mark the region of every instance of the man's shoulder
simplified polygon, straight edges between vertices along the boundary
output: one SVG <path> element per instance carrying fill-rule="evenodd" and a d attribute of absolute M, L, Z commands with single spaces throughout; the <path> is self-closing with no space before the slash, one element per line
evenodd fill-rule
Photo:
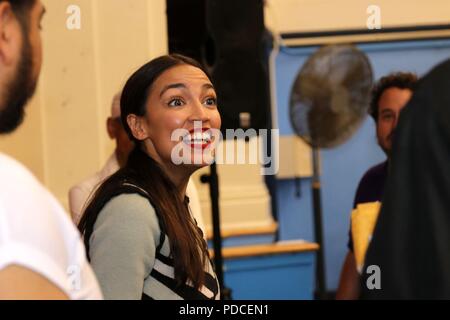
<path fill-rule="evenodd" d="M 69 192 L 70 193 L 79 192 L 88 195 L 103 181 L 107 178 L 112 174 L 118 170 L 117 162 L 114 153 L 108 160 L 104 166 L 101 170 L 91 175 L 72 187 Z"/>
<path fill-rule="evenodd" d="M 22 163 L 5 154 L 0 153 L 0 190 L 3 190 L 1 194 L 5 194 L 6 191 L 12 191 L 16 189 L 15 187 L 19 187 L 23 195 L 29 190 L 35 190 L 35 188 L 40 188 L 41 184 L 31 171 L 25 167 Z"/>
<path fill-rule="evenodd" d="M 53 239 L 66 238 L 70 235 L 76 240 L 78 234 L 73 228 L 66 212 L 53 195 L 38 180 L 29 170 L 17 161 L 0 153 L 0 205 L 2 220 L 9 232 L 11 237 L 22 243 L 27 243 L 33 246 L 35 242 L 44 243 L 43 234 Z M 56 226 L 63 228 L 65 232 L 61 232 Z M 28 221 L 24 225 L 23 221 Z"/>
<path fill-rule="evenodd" d="M 95 173 L 95 174 L 83 180 L 77 184 L 72 187 L 71 188 L 69 192 L 71 193 L 75 192 L 79 192 L 86 193 L 88 196 L 95 187 L 101 180 L 101 179 L 98 173 Z"/>
<path fill-rule="evenodd" d="M 0 269 L 12 265 L 21 265 L 43 276 L 60 288 L 71 298 L 100 298 L 101 294 L 93 274 L 85 258 L 84 247 L 79 234 L 68 215 L 58 201 L 28 169 L 16 160 L 0 153 L 0 252 Z M 73 271 L 73 266 L 77 267 L 84 280 L 81 289 L 73 288 L 68 274 Z"/>
<path fill-rule="evenodd" d="M 0 153 L 0 171 L 2 174 L 5 173 L 12 173 L 10 172 L 23 174 L 25 173 L 29 173 L 28 169 L 21 163 L 15 159 L 3 153 Z"/>
<path fill-rule="evenodd" d="M 370 182 L 374 179 L 378 179 L 382 178 L 386 176 L 388 164 L 386 160 L 368 169 L 361 179 L 361 183 L 366 182 Z"/>
<path fill-rule="evenodd" d="M 364 175 L 360 181 L 357 189 L 354 201 L 354 208 L 359 203 L 371 202 L 376 201 L 380 201 L 383 193 L 385 181 L 387 176 L 387 160 L 370 168 Z"/>
<path fill-rule="evenodd" d="M 0 154 L 0 197 L 4 205 L 9 204 L 13 205 L 14 207 L 21 208 L 25 207 L 29 208 L 34 205 L 44 205 L 54 207 L 59 205 L 56 199 L 39 180 L 35 177 L 33 173 L 22 164 L 16 160 L 4 154 Z M 29 217 L 33 217 L 33 213 L 29 213 Z"/>

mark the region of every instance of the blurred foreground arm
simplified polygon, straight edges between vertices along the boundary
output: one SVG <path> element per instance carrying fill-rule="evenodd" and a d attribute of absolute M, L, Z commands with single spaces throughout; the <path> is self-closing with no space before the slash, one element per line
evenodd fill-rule
<path fill-rule="evenodd" d="M 341 273 L 339 287 L 336 296 L 336 300 L 354 300 L 359 299 L 360 295 L 360 277 L 356 267 L 355 257 L 352 251 L 349 251 L 346 256 Z"/>
<path fill-rule="evenodd" d="M 69 298 L 57 287 L 44 277 L 26 268 L 18 266 L 10 266 L 0 271 L 0 300 L 65 300 Z"/>

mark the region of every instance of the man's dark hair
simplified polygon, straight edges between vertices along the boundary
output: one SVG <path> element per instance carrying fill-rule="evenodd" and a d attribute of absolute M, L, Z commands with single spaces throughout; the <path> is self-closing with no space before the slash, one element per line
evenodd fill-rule
<path fill-rule="evenodd" d="M 372 97 L 369 112 L 377 124 L 378 120 L 378 114 L 379 108 L 378 103 L 380 98 L 384 91 L 390 88 L 411 89 L 409 90 L 414 91 L 415 86 L 418 80 L 418 78 L 416 74 L 408 72 L 395 72 L 381 78 L 374 86 L 372 93 Z"/>
<path fill-rule="evenodd" d="M 28 32 L 29 22 L 30 16 L 30 12 L 34 5 L 36 1 L 37 0 L 0 0 L 0 2 L 6 1 L 10 3 L 14 13 L 19 21 L 20 24 L 23 32 Z"/>

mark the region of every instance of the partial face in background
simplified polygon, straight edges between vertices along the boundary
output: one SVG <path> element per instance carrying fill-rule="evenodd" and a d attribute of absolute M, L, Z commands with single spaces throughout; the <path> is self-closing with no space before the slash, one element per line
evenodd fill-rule
<path fill-rule="evenodd" d="M 144 141 L 148 154 L 159 163 L 170 165 L 174 163 L 172 159 L 172 152 L 177 145 L 184 142 L 192 152 L 192 164 L 195 154 L 201 154 L 206 148 L 213 148 L 211 140 L 207 139 L 206 129 L 220 129 L 221 121 L 217 106 L 217 97 L 213 85 L 202 70 L 189 65 L 180 65 L 169 69 L 160 75 L 151 88 L 147 102 L 146 113 L 142 122 L 145 133 Z M 172 134 L 178 129 L 186 133 L 183 137 L 183 142 L 173 141 Z M 203 162 L 197 164 L 200 166 L 208 164 Z"/>
<path fill-rule="evenodd" d="M 379 145 L 388 156 L 390 156 L 395 129 L 397 125 L 401 110 L 403 109 L 410 99 L 412 95 L 412 91 L 409 89 L 401 89 L 396 87 L 392 87 L 385 90 L 380 97 L 378 104 L 377 136 Z"/>
<path fill-rule="evenodd" d="M 107 128 L 110 138 L 116 140 L 116 152 L 125 158 L 129 158 L 128 157 L 134 146 L 134 143 L 129 138 L 122 124 L 120 117 L 114 118 L 110 117 L 107 121 Z"/>
<path fill-rule="evenodd" d="M 5 77 L 2 81 L 2 90 L 3 94 L 0 104 L 0 133 L 8 133 L 16 129 L 23 119 L 25 105 L 34 93 L 41 68 L 42 58 L 42 51 L 40 31 L 40 26 L 45 10 L 40 0 L 36 0 L 30 11 L 22 18 L 27 20 L 26 26 L 21 26 L 11 7 L 9 7 L 9 14 L 5 6 L 11 6 L 6 2 L 0 2 L 3 15 L 1 18 L 6 23 L 2 25 L 1 38 L 1 49 L 2 69 L 5 73 Z"/>

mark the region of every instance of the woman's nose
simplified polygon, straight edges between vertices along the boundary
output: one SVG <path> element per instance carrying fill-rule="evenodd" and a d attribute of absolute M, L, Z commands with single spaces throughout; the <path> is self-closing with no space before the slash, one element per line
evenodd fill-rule
<path fill-rule="evenodd" d="M 200 102 L 195 102 L 191 109 L 190 121 L 202 121 L 204 122 L 209 120 L 209 116 L 207 108 Z"/>

